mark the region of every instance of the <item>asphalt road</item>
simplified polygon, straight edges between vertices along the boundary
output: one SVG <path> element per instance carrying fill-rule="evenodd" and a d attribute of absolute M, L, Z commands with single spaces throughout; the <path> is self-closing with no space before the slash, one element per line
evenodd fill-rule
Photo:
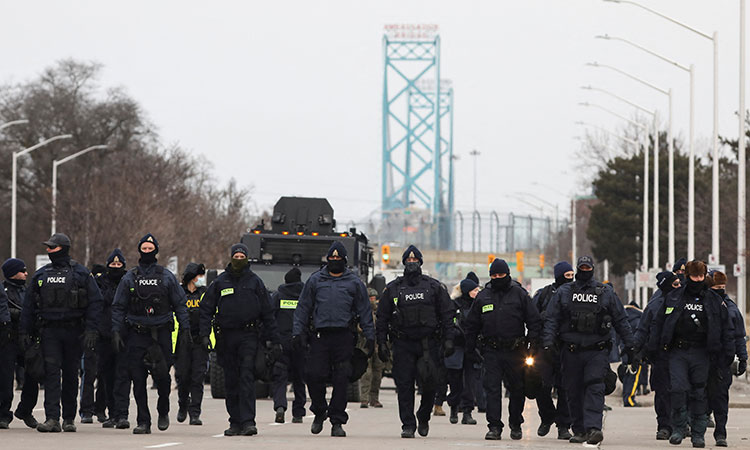
<path fill-rule="evenodd" d="M 475 413 L 479 425 L 450 424 L 447 417 L 433 417 L 429 436 L 425 438 L 401 439 L 395 391 L 389 388 L 381 392 L 382 409 L 359 409 L 359 403 L 349 403 L 349 423 L 344 427 L 348 434 L 347 438 L 334 438 L 330 436 L 330 424 L 326 423 L 322 434 L 312 435 L 309 430 L 312 416 L 306 416 L 304 424 L 292 424 L 288 415 L 286 424 L 275 424 L 271 400 L 259 400 L 257 419 L 259 435 L 250 437 L 224 437 L 222 433 L 228 424 L 223 400 L 211 399 L 207 385 L 202 415 L 203 427 L 176 423 L 176 392 L 172 392 L 171 427 L 162 433 L 153 426 L 151 435 L 133 436 L 131 430 L 102 429 L 100 424 L 79 424 L 77 433 L 43 434 L 27 428 L 18 420 L 12 421 L 10 429 L 0 431 L 1 447 L 7 449 L 117 449 L 172 448 L 176 450 L 217 448 L 228 449 L 248 447 L 282 449 L 385 449 L 500 448 L 504 449 L 523 448 L 545 449 L 578 448 L 582 446 L 556 440 L 556 427 L 544 439 L 535 435 L 539 420 L 535 403 L 527 400 L 523 429 L 524 437 L 519 441 L 510 441 L 507 427 L 501 441 L 486 441 L 482 438 L 487 430 L 484 415 Z M 606 415 L 604 449 L 675 448 L 666 441 L 656 441 L 654 412 L 651 407 L 623 408 L 617 396 L 609 396 L 606 402 L 615 408 Z M 750 408 L 731 408 L 728 432 L 730 448 L 750 448 Z M 156 391 L 149 391 L 153 414 L 155 414 Z M 714 444 L 710 428 L 707 434 L 707 448 Z M 131 400 L 131 426 L 135 421 L 135 407 Z M 35 413 L 38 419 L 44 418 L 40 403 Z M 681 447 L 692 448 L 688 439 Z M 384 384 L 392 387 L 392 380 L 385 379 Z M 507 414 L 507 404 L 504 405 L 503 419 Z"/>

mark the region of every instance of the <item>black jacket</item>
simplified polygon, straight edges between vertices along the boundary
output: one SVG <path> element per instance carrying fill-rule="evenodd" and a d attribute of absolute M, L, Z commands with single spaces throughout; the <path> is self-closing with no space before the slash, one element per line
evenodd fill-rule
<path fill-rule="evenodd" d="M 275 293 L 271 296 L 271 302 L 277 324 L 280 337 L 283 342 L 289 342 L 292 336 L 294 316 L 304 284 L 300 281 L 280 285 Z"/>

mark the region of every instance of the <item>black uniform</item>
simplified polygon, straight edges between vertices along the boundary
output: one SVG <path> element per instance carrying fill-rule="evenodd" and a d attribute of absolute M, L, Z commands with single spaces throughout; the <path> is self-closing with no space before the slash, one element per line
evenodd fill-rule
<path fill-rule="evenodd" d="M 641 378 L 645 369 L 643 364 L 638 364 L 634 374 L 632 369 L 624 371 L 622 380 L 623 386 L 623 392 L 622 394 L 624 406 L 635 406 L 638 404 L 635 400 L 637 387 L 641 384 Z M 624 307 L 631 330 L 636 330 L 644 312 L 634 304 L 629 304 Z M 627 353 L 621 355 L 623 365 L 631 365 L 632 361 L 629 361 Z"/>
<path fill-rule="evenodd" d="M 13 383 L 15 374 L 16 358 L 15 346 L 11 339 L 11 317 L 8 302 L 8 298 L 4 291 L 0 291 L 0 428 L 8 428 L 8 424 L 12 421 L 13 417 L 10 411 L 13 398 Z"/>
<path fill-rule="evenodd" d="M 63 250 L 50 254 L 54 259 L 35 273 L 26 292 L 21 318 L 20 333 L 27 335 L 40 328 L 41 346 L 44 357 L 45 378 L 44 382 L 45 396 L 44 404 L 46 420 L 60 421 L 60 404 L 62 400 L 62 416 L 65 422 L 73 422 L 76 414 L 78 387 L 78 375 L 83 349 L 81 338 L 83 334 L 96 333 L 100 324 L 103 304 L 100 291 L 89 271 L 83 266 L 67 257 L 67 249 L 63 246 Z"/>
<path fill-rule="evenodd" d="M 710 366 L 728 367 L 733 359 L 735 351 L 732 326 L 722 298 L 703 283 L 694 284 L 691 279 L 686 278 L 687 285 L 674 290 L 667 295 L 663 308 L 656 319 L 659 326 L 660 346 L 668 350 L 671 391 L 672 421 L 673 432 L 669 442 L 678 443 L 687 435 L 688 410 L 690 414 L 691 439 L 694 443 L 703 441 L 707 422 L 707 404 L 705 390 Z"/>
<path fill-rule="evenodd" d="M 629 350 L 633 345 L 633 337 L 623 306 L 610 287 L 591 279 L 585 281 L 580 279 L 581 271 L 579 270 L 576 281 L 560 287 L 547 308 L 544 327 L 543 344 L 545 348 L 554 349 L 559 340 L 562 359 L 562 374 L 563 384 L 567 392 L 569 409 L 572 421 L 572 429 L 576 435 L 581 436 L 593 429 L 601 431 L 604 402 L 604 379 L 609 370 L 608 354 L 612 347 L 611 331 L 612 325 Z"/>
<path fill-rule="evenodd" d="M 219 363 L 224 369 L 226 392 L 226 408 L 229 415 L 230 429 L 243 429 L 256 426 L 255 376 L 254 371 L 256 355 L 262 343 L 259 337 L 258 329 L 262 322 L 264 333 L 274 344 L 279 342 L 277 329 L 266 288 L 261 279 L 247 265 L 238 272 L 234 272 L 231 264 L 209 286 L 200 304 L 200 335 L 204 338 L 210 335 L 213 324 L 216 338 L 216 350 Z"/>
<path fill-rule="evenodd" d="M 204 389 L 204 381 L 207 369 L 208 357 L 208 351 L 202 344 L 199 337 L 200 329 L 200 304 L 207 289 L 203 286 L 197 288 L 190 293 L 184 283 L 183 288 L 185 292 L 187 309 L 190 319 L 190 330 L 184 330 L 181 326 L 178 334 L 175 352 L 175 375 L 177 383 L 179 408 L 188 412 L 193 421 L 201 415 L 201 407 Z M 192 341 L 186 334 L 192 333 Z"/>
<path fill-rule="evenodd" d="M 304 350 L 293 348 L 292 343 L 293 319 L 304 284 L 300 281 L 280 285 L 272 297 L 271 301 L 284 353 L 281 363 L 274 366 L 273 399 L 274 411 L 280 407 L 286 411 L 288 404 L 286 393 L 287 383 L 291 380 L 294 396 L 292 411 L 293 417 L 304 417 L 305 413 L 306 391 L 303 377 L 305 361 Z"/>
<path fill-rule="evenodd" d="M 444 359 L 447 372 L 448 383 L 450 387 L 450 392 L 447 397 L 448 404 L 451 408 L 452 417 L 458 410 L 464 413 L 472 413 L 475 402 L 475 387 L 481 365 L 480 357 L 476 349 L 470 353 L 466 351 L 466 345 L 464 335 L 466 318 L 474 301 L 468 294 L 463 294 L 453 301 L 456 312 L 455 323 L 456 327 L 455 336 L 456 353 Z"/>
<path fill-rule="evenodd" d="M 408 433 L 417 429 L 417 423 L 425 428 L 429 421 L 436 391 L 445 374 L 442 359 L 441 341 L 450 341 L 449 347 L 453 347 L 455 331 L 453 324 L 455 307 L 447 291 L 438 281 L 419 272 L 405 274 L 388 284 L 382 294 L 378 304 L 376 325 L 378 346 L 382 348 L 386 346 L 386 339 L 391 338 L 393 350 L 393 366 L 392 373 L 396 385 L 402 430 Z M 415 420 L 414 409 L 414 385 L 418 379 L 422 390 L 422 396 Z M 406 250 L 405 255 L 416 247 L 411 246 Z"/>
<path fill-rule="evenodd" d="M 37 404 L 40 380 L 35 379 L 29 374 L 23 370 L 24 362 L 24 353 L 19 341 L 19 334 L 20 320 L 26 289 L 24 280 L 8 280 L 3 281 L 4 291 L 7 296 L 10 315 L 10 342 L 2 356 L 3 360 L 0 364 L 3 370 L 7 367 L 16 369 L 16 375 L 19 367 L 23 377 L 23 383 L 20 400 L 16 408 L 14 415 L 19 418 L 31 418 L 33 410 Z M 0 413 L 0 420 L 6 418 L 6 414 Z M 5 410 L 1 406 L 0 411 Z M 32 419 L 30 424 L 36 421 Z M 39 335 L 37 331 L 34 335 Z"/>
<path fill-rule="evenodd" d="M 571 420 L 567 402 L 567 394 L 562 382 L 562 366 L 559 354 L 548 354 L 535 360 L 542 375 L 543 383 L 542 389 L 536 394 L 536 401 L 540 418 L 543 424 L 550 424 L 555 423 L 559 430 L 568 430 L 571 424 Z M 546 316 L 547 308 L 559 288 L 562 284 L 555 282 L 537 291 L 533 298 L 533 303 L 539 312 L 543 323 Z M 552 387 L 556 388 L 557 396 L 557 405 L 552 398 Z"/>
<path fill-rule="evenodd" d="M 507 280 L 502 287 L 496 285 L 492 288 L 492 280 L 477 296 L 469 312 L 465 325 L 467 351 L 473 351 L 480 334 L 483 342 L 484 372 L 483 385 L 487 394 L 487 413 L 488 429 L 501 432 L 504 425 L 501 419 L 502 395 L 501 387 L 504 382 L 509 392 L 509 424 L 512 430 L 520 430 L 525 399 L 523 388 L 523 370 L 524 360 L 528 355 L 527 344 L 532 343 L 538 347 L 542 324 L 540 316 L 526 290 L 507 275 L 499 280 Z"/>
<path fill-rule="evenodd" d="M 151 427 L 151 416 L 148 405 L 147 388 L 147 376 L 150 371 L 157 389 L 158 395 L 157 409 L 160 419 L 168 417 L 171 380 L 169 372 L 173 359 L 171 334 L 174 328 L 174 313 L 181 326 L 189 329 L 189 320 L 186 308 L 185 294 L 172 272 L 155 262 L 146 264 L 139 262 L 138 266 L 125 274 L 118 285 L 112 307 L 112 330 L 125 340 L 127 361 L 137 407 L 137 422 L 139 426 Z M 118 406 L 118 413 L 123 410 Z"/>

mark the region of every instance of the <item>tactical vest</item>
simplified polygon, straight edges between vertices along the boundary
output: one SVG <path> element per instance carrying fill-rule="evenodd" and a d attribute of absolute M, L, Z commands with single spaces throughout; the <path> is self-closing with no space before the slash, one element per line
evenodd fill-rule
<path fill-rule="evenodd" d="M 37 280 L 38 285 L 39 303 L 40 312 L 66 312 L 72 310 L 76 310 L 85 309 L 88 305 L 88 294 L 87 290 L 84 286 L 80 286 L 75 280 L 73 266 L 76 262 L 72 262 L 63 266 L 59 266 L 49 265 L 45 267 L 42 273 Z"/>
<path fill-rule="evenodd" d="M 186 304 L 190 323 L 191 331 L 194 331 L 194 334 L 197 334 L 199 330 L 200 314 L 200 305 L 205 289 L 201 287 L 196 289 L 195 291 L 191 293 L 186 290 L 186 297 L 187 301 Z"/>
<path fill-rule="evenodd" d="M 404 330 L 412 328 L 430 328 L 437 329 L 439 323 L 433 298 L 434 294 L 430 288 L 430 283 L 423 279 L 420 283 L 415 286 L 411 286 L 403 281 L 399 285 L 398 295 L 394 300 L 396 303 L 396 319 L 395 324 L 399 330 Z"/>
<path fill-rule="evenodd" d="M 129 313 L 138 316 L 157 316 L 165 314 L 171 311 L 168 292 L 164 280 L 164 268 L 158 264 L 152 274 L 148 275 L 143 274 L 139 266 L 133 269 L 134 277 L 134 286 L 130 288 Z"/>
<path fill-rule="evenodd" d="M 217 303 L 217 312 L 215 319 L 218 326 L 230 327 L 243 326 L 248 326 L 256 322 L 260 317 L 261 311 L 259 298 L 252 286 L 252 277 L 244 276 L 239 279 L 231 279 L 231 277 L 223 277 L 216 280 L 216 291 L 219 296 Z"/>
<path fill-rule="evenodd" d="M 604 286 L 599 283 L 593 286 L 580 287 L 573 285 L 571 291 L 571 296 L 568 303 L 569 325 L 569 331 L 587 334 L 595 334 L 603 336 L 608 335 L 612 327 L 612 319 L 604 310 L 601 305 L 601 297 L 604 291 Z"/>
<path fill-rule="evenodd" d="M 706 310 L 706 306 L 703 301 L 693 302 L 695 301 L 687 301 L 680 313 L 675 328 L 675 338 L 697 343 L 705 343 L 707 339 L 708 319 Z"/>

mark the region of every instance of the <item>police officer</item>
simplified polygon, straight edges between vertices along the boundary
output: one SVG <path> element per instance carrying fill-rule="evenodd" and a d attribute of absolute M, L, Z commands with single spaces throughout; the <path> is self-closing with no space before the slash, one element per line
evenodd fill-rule
<path fill-rule="evenodd" d="M 212 323 L 216 334 L 216 349 L 219 363 L 224 369 L 226 392 L 226 408 L 229 415 L 230 427 L 224 431 L 224 436 L 254 435 L 258 432 L 256 426 L 255 377 L 254 372 L 256 353 L 262 351 L 258 328 L 262 322 L 264 333 L 274 344 L 274 357 L 278 359 L 282 352 L 277 329 L 267 290 L 261 279 L 250 269 L 248 258 L 248 249 L 243 243 L 233 244 L 230 253 L 231 260 L 224 272 L 211 283 L 203 297 L 200 307 L 200 329 L 201 341 L 205 348 L 209 348 Z"/>
<path fill-rule="evenodd" d="M 556 424 L 558 431 L 558 439 L 568 440 L 572 437 L 569 430 L 571 422 L 567 401 L 567 394 L 562 384 L 561 365 L 559 355 L 544 354 L 544 356 L 553 356 L 553 359 L 545 358 L 537 358 L 535 362 L 538 366 L 543 380 L 542 389 L 536 394 L 536 401 L 541 422 L 537 432 L 537 436 L 545 436 L 549 433 L 552 423 Z M 566 261 L 561 261 L 554 265 L 554 275 L 555 281 L 536 292 L 533 298 L 533 303 L 539 312 L 542 321 L 544 321 L 548 305 L 560 287 L 573 281 L 574 277 L 573 267 Z M 557 405 L 552 398 L 552 387 L 556 388 L 557 396 Z"/>
<path fill-rule="evenodd" d="M 72 260 L 69 254 L 71 241 L 65 234 L 57 233 L 44 242 L 51 262 L 36 272 L 25 294 L 20 326 L 20 339 L 24 348 L 31 346 L 30 334 L 37 328 L 41 329 L 41 346 L 44 357 L 45 421 L 37 426 L 39 432 L 60 432 L 60 403 L 62 402 L 63 431 L 70 432 L 77 431 L 74 422 L 77 407 L 78 375 L 83 348 L 90 349 L 95 347 L 98 337 L 97 329 L 102 313 L 102 299 L 100 291 L 89 271 L 83 266 Z"/>
<path fill-rule="evenodd" d="M 172 272 L 157 263 L 158 243 L 156 237 L 149 233 L 142 237 L 138 244 L 139 264 L 124 275 L 118 285 L 112 307 L 113 344 L 118 351 L 125 349 L 137 408 L 137 425 L 132 434 L 151 434 L 151 416 L 148 405 L 147 388 L 147 378 L 149 371 L 157 388 L 158 429 L 164 432 L 169 426 L 169 397 L 171 382 L 169 371 L 173 359 L 171 334 L 174 328 L 174 312 L 182 329 L 189 330 L 190 325 L 186 307 L 186 299 L 185 294 Z M 127 341 L 122 337 L 127 334 Z"/>
<path fill-rule="evenodd" d="M 590 256 L 581 256 L 577 262 L 576 281 L 560 287 L 547 308 L 543 338 L 545 352 L 555 352 L 555 346 L 559 336 L 563 372 L 562 377 L 567 394 L 574 435 L 569 442 L 596 445 L 603 441 L 602 422 L 605 386 L 603 381 L 609 370 L 608 354 L 613 344 L 610 331 L 613 326 L 623 341 L 628 355 L 634 355 L 633 336 L 622 305 L 610 287 L 596 281 L 593 276 L 594 262 Z"/>
<path fill-rule="evenodd" d="M 308 279 L 300 295 L 299 302 L 294 315 L 293 334 L 293 345 L 299 349 L 309 346 L 306 380 L 311 401 L 310 409 L 315 415 L 311 428 L 312 434 L 319 434 L 327 417 L 332 424 L 331 435 L 338 437 L 347 436 L 342 426 L 349 419 L 346 410 L 346 393 L 352 369 L 351 361 L 355 344 L 354 324 L 357 319 L 366 337 L 367 357 L 374 353 L 374 329 L 371 309 L 365 285 L 356 274 L 347 268 L 347 250 L 341 242 L 337 241 L 330 246 L 326 256 L 327 265 Z M 325 399 L 327 379 L 334 386 L 330 404 Z"/>
<path fill-rule="evenodd" d="M 22 420 L 29 428 L 35 428 L 38 424 L 32 412 L 37 403 L 40 381 L 33 378 L 30 374 L 23 370 L 24 362 L 24 354 L 19 341 L 19 332 L 20 320 L 26 288 L 27 271 L 24 261 L 14 258 L 10 258 L 2 264 L 2 270 L 5 278 L 4 284 L 4 291 L 8 298 L 8 303 L 11 321 L 10 328 L 10 344 L 7 348 L 6 353 L 8 367 L 15 369 L 16 377 L 21 385 L 21 399 L 13 415 Z M 0 411 L 5 408 L 0 407 Z"/>
<path fill-rule="evenodd" d="M 385 368 L 386 363 L 382 362 L 377 355 L 373 354 L 368 359 L 368 366 L 366 372 L 360 379 L 360 408 L 367 408 L 371 406 L 377 408 L 381 408 L 384 406 L 379 401 L 379 394 L 381 386 L 383 372 Z M 378 301 L 377 302 L 378 293 L 376 289 L 372 288 L 368 288 L 368 294 L 374 318 L 376 316 Z M 360 329 L 358 334 L 359 338 L 358 346 L 366 350 L 366 338 Z"/>
<path fill-rule="evenodd" d="M 108 415 L 101 427 L 123 429 L 130 428 L 127 420 L 130 391 L 130 382 L 125 351 L 116 353 L 113 345 L 112 320 L 112 305 L 118 285 L 126 272 L 126 260 L 121 250 L 116 247 L 107 258 L 106 265 L 95 278 L 104 298 L 104 305 L 101 324 L 99 328 L 100 340 L 97 346 L 98 365 L 97 392 L 95 404 L 95 410 L 102 415 Z"/>
<path fill-rule="evenodd" d="M 8 298 L 4 291 L 0 291 L 0 429 L 8 429 L 13 417 L 10 411 L 13 398 L 13 383 L 15 374 L 16 358 L 15 346 L 11 339 L 11 317 L 8 302 Z"/>
<path fill-rule="evenodd" d="M 474 425 L 478 422 L 472 417 L 475 400 L 475 382 L 477 377 L 475 365 L 481 361 L 477 350 L 470 353 L 465 351 L 466 345 L 464 334 L 466 318 L 473 303 L 480 290 L 478 285 L 474 280 L 467 278 L 458 283 L 461 294 L 458 298 L 453 299 L 456 317 L 454 321 L 456 326 L 455 339 L 456 352 L 452 356 L 445 358 L 445 364 L 447 371 L 447 378 L 450 385 L 450 393 L 447 398 L 450 411 L 449 422 L 458 424 L 458 414 L 459 410 L 464 414 L 460 423 Z"/>
<path fill-rule="evenodd" d="M 685 276 L 687 260 L 684 256 L 678 260 L 678 261 L 674 263 L 672 271 L 678 278 L 683 286 L 687 285 L 686 284 L 686 278 Z"/>
<path fill-rule="evenodd" d="M 705 447 L 704 435 L 707 423 L 707 405 L 705 390 L 710 366 L 728 367 L 734 357 L 735 347 L 727 309 L 721 297 L 706 285 L 706 265 L 702 261 L 692 260 L 685 265 L 686 285 L 670 292 L 665 299 L 665 306 L 660 312 L 657 318 L 661 347 L 668 349 L 671 390 L 672 424 L 673 430 L 669 442 L 678 446 L 688 434 L 688 410 L 690 415 L 690 436 L 694 447 Z"/>
<path fill-rule="evenodd" d="M 291 346 L 294 314 L 299 302 L 299 297 L 304 285 L 301 280 L 301 272 L 297 267 L 293 267 L 284 276 L 284 282 L 272 296 L 271 301 L 284 353 L 280 364 L 274 365 L 273 398 L 274 409 L 276 413 L 275 422 L 284 423 L 284 415 L 288 405 L 286 393 L 287 384 L 291 381 L 294 395 L 292 406 L 292 423 L 302 423 L 305 415 L 306 389 L 303 377 L 305 358 L 304 352 L 299 349 L 295 349 Z"/>
<path fill-rule="evenodd" d="M 713 366 L 709 373 L 708 389 L 707 389 L 709 408 L 713 412 L 715 420 L 714 438 L 718 447 L 727 447 L 727 436 L 726 425 L 728 417 L 729 397 L 729 390 L 732 383 L 732 369 L 727 366 Z M 748 356 L 745 339 L 746 334 L 745 330 L 744 319 L 737 306 L 734 302 L 726 293 L 726 287 L 727 277 L 722 271 L 711 271 L 709 283 L 714 292 L 721 296 L 727 308 L 733 331 L 734 353 L 738 359 L 734 375 L 740 376 L 746 372 Z"/>
<path fill-rule="evenodd" d="M 523 388 L 523 367 L 525 359 L 529 356 L 528 344 L 532 344 L 532 352 L 538 347 L 542 324 L 541 319 L 528 294 L 518 283 L 512 280 L 507 262 L 496 258 L 490 266 L 490 281 L 484 290 L 480 292 L 472 305 L 465 323 L 465 332 L 467 352 L 474 352 L 479 334 L 482 338 L 484 347 L 483 355 L 485 372 L 483 383 L 487 396 L 487 418 L 489 431 L 484 435 L 487 440 L 500 440 L 503 424 L 501 419 L 502 403 L 502 392 L 501 387 L 503 380 L 509 392 L 509 423 L 511 430 L 511 438 L 517 440 L 522 438 L 521 425 L 523 421 L 522 415 L 525 399 Z"/>
<path fill-rule="evenodd" d="M 178 392 L 178 405 L 177 421 L 181 423 L 185 421 L 189 413 L 190 418 L 189 425 L 203 425 L 200 416 L 204 381 L 207 369 L 208 355 L 208 350 L 199 339 L 200 321 L 200 303 L 206 290 L 205 283 L 205 265 L 192 262 L 185 267 L 182 279 L 182 287 L 185 292 L 187 309 L 190 320 L 190 329 L 185 329 L 181 326 L 178 333 L 175 354 L 175 374 Z M 190 332 L 193 336 L 187 336 Z"/>
<path fill-rule="evenodd" d="M 403 275 L 387 285 L 381 296 L 377 313 L 377 335 L 379 356 L 384 363 L 391 356 L 385 340 L 390 336 L 393 341 L 393 375 L 397 390 L 400 417 L 402 424 L 401 438 L 413 438 L 415 430 L 423 437 L 428 435 L 430 415 L 433 406 L 435 394 L 443 374 L 441 356 L 450 356 L 455 352 L 453 320 L 455 309 L 446 290 L 437 280 L 422 274 L 421 268 L 423 261 L 421 252 L 411 244 L 403 253 L 402 260 L 404 267 Z M 414 411 L 414 381 L 418 379 L 422 390 L 421 402 L 415 420 Z M 442 340 L 443 355 L 439 354 Z"/>
<path fill-rule="evenodd" d="M 623 393 L 622 394 L 624 407 L 639 407 L 642 405 L 636 401 L 636 396 L 637 390 L 643 375 L 643 364 L 635 364 L 627 358 L 629 355 L 621 351 L 622 366 L 624 370 L 622 372 Z M 636 330 L 643 314 L 643 312 L 634 301 L 624 306 L 624 308 L 631 330 Z M 626 368 L 626 366 L 633 366 L 633 368 Z M 622 347 L 622 342 L 620 341 L 620 347 Z"/>
<path fill-rule="evenodd" d="M 655 319 L 664 306 L 664 299 L 671 291 L 680 287 L 680 280 L 677 275 L 670 271 L 665 271 L 657 274 L 657 289 L 649 300 L 634 333 L 635 345 L 639 352 L 645 356 L 652 365 L 650 383 L 654 393 L 654 407 L 657 417 L 657 427 L 656 440 L 668 440 L 672 433 L 669 365 L 668 354 L 660 344 L 660 335 L 654 331 Z"/>

